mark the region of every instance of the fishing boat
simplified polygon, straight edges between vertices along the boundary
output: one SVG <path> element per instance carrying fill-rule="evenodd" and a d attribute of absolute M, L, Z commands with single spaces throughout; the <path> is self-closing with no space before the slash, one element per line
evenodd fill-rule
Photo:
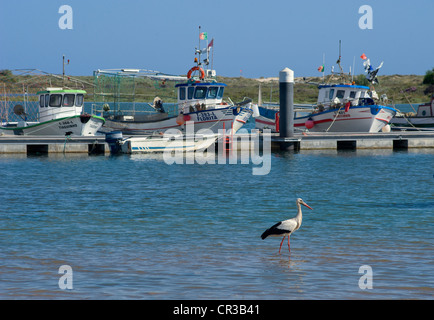
<path fill-rule="evenodd" d="M 217 141 L 218 135 L 210 132 L 206 134 L 195 133 L 190 135 L 185 135 L 179 131 L 175 130 L 173 134 L 169 133 L 160 134 L 156 133 L 144 136 L 131 136 L 124 139 L 121 131 L 114 131 L 106 134 L 106 141 L 109 145 L 111 154 L 129 154 L 142 153 L 185 152 L 191 152 L 205 150 Z"/>
<path fill-rule="evenodd" d="M 104 118 L 94 115 L 83 113 L 84 97 L 87 91 L 58 88 L 47 88 L 46 90 L 37 92 L 39 96 L 38 117 L 38 121 L 30 122 L 26 121 L 25 116 L 26 116 L 24 108 L 20 104 L 14 106 L 14 113 L 21 118 L 20 122 L 4 123 L 0 128 L 0 134 L 7 135 L 58 135 L 67 136 L 71 135 L 80 136 L 94 136 L 104 123 Z"/>
<path fill-rule="evenodd" d="M 102 75 L 116 77 L 115 83 L 125 82 L 128 77 L 146 77 L 163 81 L 183 81 L 174 85 L 178 100 L 174 106 L 167 104 L 157 97 L 153 98 L 152 110 L 146 113 L 132 112 L 125 112 L 119 109 L 112 111 L 106 111 L 102 114 L 106 120 L 104 127 L 107 131 L 120 131 L 125 134 L 132 135 L 150 134 L 154 132 L 163 132 L 168 129 L 176 129 L 185 131 L 185 123 L 189 121 L 194 123 L 194 131 L 209 129 L 216 133 L 221 129 L 230 129 L 235 133 L 245 124 L 253 113 L 251 99 L 245 99 L 239 103 L 234 103 L 229 99 L 225 100 L 223 97 L 226 84 L 217 81 L 215 70 L 207 69 L 209 64 L 209 51 L 213 46 L 213 40 L 204 49 L 196 48 L 195 55 L 195 65 L 187 73 L 186 77 L 176 76 L 138 69 L 123 69 L 101 70 L 94 72 L 96 83 L 101 80 Z M 119 91 L 101 96 L 119 98 Z M 201 59 L 201 54 L 207 54 L 205 59 Z M 121 87 L 119 84 L 116 88 Z"/>
<path fill-rule="evenodd" d="M 417 113 L 404 113 L 398 112 L 395 116 L 391 121 L 392 128 L 417 129 L 423 128 L 426 129 L 434 129 L 434 94 L 433 94 L 430 102 L 424 104 L 420 104 L 417 109 Z"/>
<path fill-rule="evenodd" d="M 294 122 L 294 128 L 302 131 L 317 132 L 373 132 L 386 131 L 390 128 L 388 125 L 396 113 L 395 109 L 391 107 L 380 105 L 375 101 L 378 97 L 375 90 L 371 90 L 368 86 L 357 85 L 353 82 L 339 82 L 334 84 L 330 83 L 331 78 L 326 83 L 318 84 L 318 96 L 317 103 L 307 108 L 295 107 Z M 268 128 L 275 132 L 279 132 L 279 110 L 275 108 L 268 108 L 260 105 L 259 110 L 260 116 L 255 119 L 256 128 L 261 129 Z M 369 61 L 365 61 L 365 68 L 368 73 L 367 78 L 370 83 L 378 83 L 376 75 L 380 66 L 374 70 L 371 66 Z M 345 75 L 340 64 L 341 57 L 339 57 L 338 64 L 341 70 L 339 79 L 345 80 Z"/>

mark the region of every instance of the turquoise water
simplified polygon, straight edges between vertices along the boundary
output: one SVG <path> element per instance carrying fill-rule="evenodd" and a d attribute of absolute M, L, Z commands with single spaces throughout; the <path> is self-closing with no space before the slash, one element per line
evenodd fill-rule
<path fill-rule="evenodd" d="M 434 150 L 421 150 L 404 152 L 359 150 L 346 152 L 330 151 L 271 153 L 271 173 L 261 176 L 252 175 L 252 164 L 166 165 L 162 155 L 96 156 L 53 155 L 36 157 L 0 156 L 1 187 L 0 198 L 0 299 L 329 299 L 432 299 L 434 295 L 433 231 L 434 221 Z M 261 233 L 276 222 L 296 215 L 296 197 L 302 197 L 314 210 L 303 210 L 303 225 L 291 237 L 291 254 L 285 242 L 278 254 L 280 238 L 260 239 Z M 72 289 L 61 289 L 59 269 L 63 264 L 72 268 Z M 372 289 L 361 289 L 359 268 L 365 265 L 372 267 Z"/>

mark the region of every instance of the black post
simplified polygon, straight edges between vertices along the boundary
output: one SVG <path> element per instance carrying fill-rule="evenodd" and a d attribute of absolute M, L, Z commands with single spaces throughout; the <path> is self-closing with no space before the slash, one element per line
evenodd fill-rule
<path fill-rule="evenodd" d="M 283 69 L 285 70 L 280 71 L 279 76 L 280 103 L 280 107 L 279 128 L 281 141 L 280 146 L 280 150 L 289 150 L 294 148 L 294 142 L 285 142 L 283 138 L 292 138 L 294 135 L 294 106 L 293 102 L 294 92 L 294 72 L 288 68 Z"/>

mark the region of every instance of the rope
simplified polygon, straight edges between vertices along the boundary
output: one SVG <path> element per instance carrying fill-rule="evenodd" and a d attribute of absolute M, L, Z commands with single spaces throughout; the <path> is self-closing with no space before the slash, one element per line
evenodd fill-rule
<path fill-rule="evenodd" d="M 332 126 L 337 118 L 337 116 L 338 116 L 341 109 L 342 109 L 343 105 L 339 108 L 339 109 L 334 118 L 331 124 L 327 129 L 325 132 L 328 132 L 329 130 Z"/>
<path fill-rule="evenodd" d="M 64 146 L 63 150 L 63 154 L 65 154 L 66 145 L 67 141 L 71 139 L 70 135 L 66 135 L 65 138 Z"/>
<path fill-rule="evenodd" d="M 411 126 L 418 131 L 421 131 L 421 129 L 413 125 L 408 119 L 405 115 L 406 114 L 400 111 L 400 110 L 395 107 L 396 110 L 401 113 L 403 117 L 407 122 Z"/>

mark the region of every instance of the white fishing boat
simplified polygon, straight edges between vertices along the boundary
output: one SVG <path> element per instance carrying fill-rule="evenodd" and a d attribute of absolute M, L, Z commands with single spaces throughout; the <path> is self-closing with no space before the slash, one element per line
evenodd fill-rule
<path fill-rule="evenodd" d="M 80 136 L 94 136 L 104 123 L 104 118 L 94 115 L 83 113 L 84 97 L 87 91 L 81 90 L 75 90 L 59 88 L 47 88 L 46 90 L 38 92 L 39 97 L 38 116 L 38 121 L 29 122 L 25 120 L 25 113 L 24 108 L 20 105 L 14 106 L 14 113 L 23 119 L 13 123 L 4 123 L 0 128 L 0 134 L 7 135 L 58 135 L 67 136 L 71 135 Z"/>
<path fill-rule="evenodd" d="M 137 135 L 150 134 L 154 132 L 163 132 L 168 129 L 185 130 L 185 124 L 188 120 L 194 123 L 194 130 L 209 129 L 216 133 L 221 129 L 230 129 L 236 132 L 246 123 L 252 114 L 252 108 L 251 99 L 246 99 L 239 103 L 233 103 L 230 99 L 224 100 L 223 97 L 226 84 L 217 82 L 215 70 L 204 69 L 209 65 L 209 54 L 213 41 L 203 49 L 196 49 L 195 54 L 199 56 L 195 60 L 196 65 L 189 70 L 186 77 L 167 75 L 159 72 L 139 69 L 124 69 L 98 70 L 94 72 L 96 83 L 103 80 L 102 76 L 110 76 L 117 79 L 112 82 L 120 83 L 129 77 L 147 77 L 153 79 L 159 79 L 165 83 L 169 81 L 183 81 L 175 85 L 177 100 L 174 111 L 169 112 L 169 108 L 173 110 L 173 106 L 169 106 L 160 99 L 155 96 L 152 113 L 141 113 L 137 112 L 127 113 L 120 110 L 107 111 L 103 113 L 106 122 L 103 129 L 110 131 L 120 131 L 128 135 Z M 118 91 L 99 96 L 106 98 L 112 98 L 119 99 L 119 92 L 121 85 L 118 85 L 114 88 Z M 201 55 L 206 53 L 206 58 L 201 62 Z M 129 96 L 134 94 L 130 91 Z"/>
<path fill-rule="evenodd" d="M 251 104 L 251 100 L 246 100 L 237 104 L 233 104 L 223 101 L 223 93 L 226 85 L 223 83 L 214 82 L 208 79 L 206 82 L 202 81 L 191 81 L 176 85 L 178 96 L 178 101 L 177 105 L 178 113 L 174 116 L 164 111 L 164 104 L 157 102 L 157 112 L 149 114 L 117 115 L 105 116 L 106 122 L 105 127 L 115 131 L 122 131 L 124 134 L 137 135 L 149 134 L 155 132 L 163 132 L 168 129 L 174 129 L 185 130 L 185 124 L 188 120 L 193 122 L 195 131 L 202 129 L 209 129 L 216 133 L 221 129 L 232 129 L 235 133 L 247 122 L 252 113 Z"/>
<path fill-rule="evenodd" d="M 185 152 L 191 152 L 205 150 L 213 144 L 214 144 L 218 137 L 218 135 L 210 132 L 206 134 L 195 133 L 189 135 L 185 135 L 179 131 L 173 134 L 169 133 L 159 134 L 157 133 L 145 136 L 131 136 L 124 139 L 122 132 L 115 131 L 106 134 L 106 140 L 110 147 L 111 154 L 117 154 L 121 153 L 125 154 L 142 153 Z"/>
<path fill-rule="evenodd" d="M 391 125 L 395 127 L 407 129 L 412 129 L 410 128 L 418 129 L 422 128 L 427 129 L 434 129 L 434 94 L 433 94 L 430 102 L 424 104 L 420 104 L 417 109 L 417 113 L 404 113 L 398 112 L 395 116 L 391 121 Z"/>
<path fill-rule="evenodd" d="M 381 105 L 374 100 L 378 98 L 376 93 L 367 86 L 356 85 L 355 83 L 342 82 L 344 83 L 333 84 L 327 83 L 317 85 L 319 89 L 317 103 L 308 109 L 295 108 L 294 121 L 294 128 L 304 131 L 315 132 L 376 132 L 388 130 L 388 124 L 396 113 L 394 108 Z M 263 129 L 268 128 L 275 132 L 279 132 L 279 109 L 273 108 L 259 107 L 260 116 L 255 119 L 256 124 L 256 128 Z M 377 83 L 376 75 L 380 67 L 375 70 L 372 69 L 368 60 L 364 67 L 368 70 L 368 80 L 372 83 Z M 341 77 L 343 74 L 339 58 L 338 63 L 341 70 Z"/>

